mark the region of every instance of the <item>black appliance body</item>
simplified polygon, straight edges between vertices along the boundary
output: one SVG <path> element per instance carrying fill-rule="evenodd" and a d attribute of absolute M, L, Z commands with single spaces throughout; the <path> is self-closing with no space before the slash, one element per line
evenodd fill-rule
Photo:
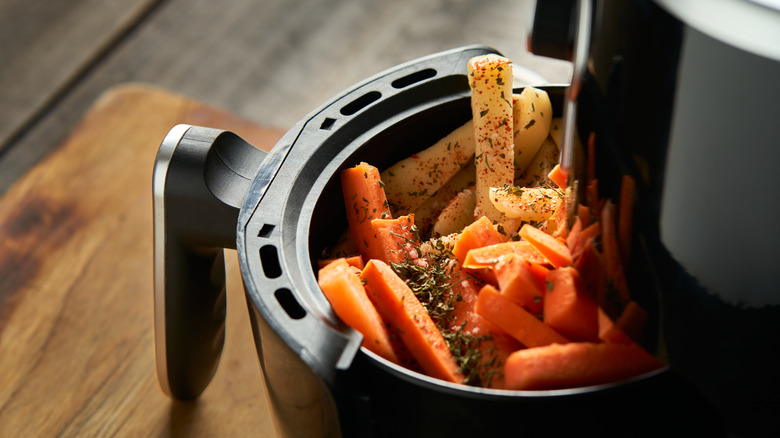
<path fill-rule="evenodd" d="M 600 187 L 610 197 L 620 175 L 630 172 L 637 180 L 636 228 L 631 280 L 637 299 L 651 312 L 648 347 L 671 364 L 662 370 L 608 385 L 553 391 L 503 391 L 452 385 L 400 368 L 359 347 L 362 338 L 337 318 L 316 284 L 316 261 L 346 226 L 338 172 L 365 160 L 382 169 L 431 144 L 470 118 L 466 61 L 474 56 L 495 51 L 485 46 L 468 46 L 416 60 L 374 76 L 335 97 L 294 126 L 267 155 L 230 132 L 180 124 L 162 141 L 154 172 L 155 272 L 155 335 L 158 376 L 162 389 L 175 398 L 197 398 L 216 370 L 224 337 L 225 302 L 223 248 L 237 248 L 255 342 L 277 431 L 282 436 L 479 436 L 517 431 L 533 436 L 561 435 L 654 436 L 690 431 L 709 436 L 754 436 L 778 431 L 772 415 L 778 411 L 778 348 L 780 289 L 766 274 L 778 261 L 777 252 L 760 252 L 778 247 L 778 231 L 767 222 L 780 208 L 767 180 L 751 182 L 743 174 L 768 179 L 768 165 L 777 160 L 777 124 L 761 123 L 778 112 L 777 85 L 765 81 L 754 83 L 763 93 L 750 100 L 735 91 L 741 81 L 701 87 L 699 50 L 689 54 L 690 39 L 708 38 L 655 2 L 621 2 L 616 18 L 608 8 L 613 2 L 594 3 L 589 65 L 578 100 L 577 123 L 580 135 L 597 132 Z M 715 106 L 695 104 L 707 90 L 722 108 L 729 105 L 717 92 L 751 105 L 751 123 L 740 117 L 737 128 L 714 118 Z M 566 85 L 544 85 L 560 115 Z M 759 57 L 760 75 L 778 74 L 778 61 Z M 723 210 L 724 188 L 740 192 L 727 199 L 741 209 Z M 742 172 L 740 182 L 724 178 L 723 166 Z M 722 146 L 726 131 L 741 141 Z M 743 206 L 743 191 L 759 198 Z M 745 256 L 739 243 L 745 241 L 753 257 Z M 627 16 L 643 25 L 631 29 Z"/>

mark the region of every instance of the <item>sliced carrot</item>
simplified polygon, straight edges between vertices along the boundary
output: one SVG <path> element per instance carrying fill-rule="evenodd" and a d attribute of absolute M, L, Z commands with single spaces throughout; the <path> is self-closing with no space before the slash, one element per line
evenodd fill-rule
<path fill-rule="evenodd" d="M 492 388 L 501 388 L 505 387 L 503 368 L 509 355 L 523 346 L 520 343 L 495 324 L 475 312 L 470 312 L 462 315 L 464 321 L 459 325 L 454 325 L 453 330 L 460 330 L 464 333 L 473 337 L 476 341 L 476 345 L 463 346 L 464 349 L 475 349 L 481 353 L 475 371 L 481 385 Z"/>
<path fill-rule="evenodd" d="M 573 260 L 577 260 L 582 253 L 585 247 L 596 239 L 601 234 L 601 227 L 599 222 L 596 222 L 583 229 L 577 231 L 574 237 L 571 232 L 567 238 L 567 245 L 571 253 Z M 580 221 L 579 216 L 576 221 Z"/>
<path fill-rule="evenodd" d="M 387 264 L 379 260 L 369 260 L 360 277 L 366 282 L 365 287 L 369 297 L 386 323 L 396 328 L 405 346 L 427 374 L 440 379 L 455 383 L 461 382 L 464 378 L 442 335 L 422 305 L 408 286 Z"/>
<path fill-rule="evenodd" d="M 480 287 L 475 280 L 463 267 L 457 260 L 453 260 L 448 268 L 451 278 L 451 282 L 453 309 L 450 316 L 451 320 L 450 328 L 459 326 L 468 321 L 468 316 L 474 313 L 477 299 Z"/>
<path fill-rule="evenodd" d="M 487 217 L 483 216 L 464 228 L 453 247 L 453 254 L 459 261 L 463 262 L 469 250 L 498 243 L 504 242 L 508 240 L 508 236 L 501 234 Z"/>
<path fill-rule="evenodd" d="M 356 247 L 365 260 L 376 258 L 377 254 L 374 250 L 378 247 L 375 243 L 376 235 L 371 225 L 371 219 L 385 219 L 392 218 L 384 190 L 381 184 L 379 172 L 377 168 L 366 163 L 362 162 L 355 167 L 346 169 L 341 172 L 341 181 L 350 235 Z"/>
<path fill-rule="evenodd" d="M 552 170 L 548 173 L 548 178 L 560 188 L 564 190 L 566 189 L 568 181 L 568 177 L 567 173 L 563 171 L 563 170 L 560 166 L 560 164 L 556 164 Z"/>
<path fill-rule="evenodd" d="M 591 221 L 590 212 L 589 207 L 583 204 L 579 204 L 577 208 L 577 217 L 579 217 L 582 222 L 582 226 L 585 227 L 589 226 Z"/>
<path fill-rule="evenodd" d="M 592 179 L 587 185 L 585 191 L 586 200 L 586 204 L 591 214 L 592 219 L 600 216 L 601 209 L 603 205 L 603 201 L 599 198 L 598 179 Z"/>
<path fill-rule="evenodd" d="M 590 240 L 585 246 L 575 263 L 575 267 L 579 273 L 585 291 L 598 303 L 602 303 L 605 301 L 606 285 L 606 273 L 602 256 L 596 248 L 593 240 Z"/>
<path fill-rule="evenodd" d="M 502 257 L 508 254 L 512 254 L 523 258 L 531 262 L 540 264 L 547 263 L 547 260 L 530 242 L 521 240 L 522 241 L 513 241 L 494 244 L 472 249 L 467 254 L 463 263 L 463 266 L 468 269 L 480 269 L 489 268 L 497 264 Z"/>
<path fill-rule="evenodd" d="M 583 227 L 583 223 L 579 216 L 575 218 L 574 224 L 568 232 L 566 239 L 566 244 L 570 251 L 575 248 L 579 240 L 579 236 L 582 231 Z"/>
<path fill-rule="evenodd" d="M 455 260 L 450 270 L 452 277 L 453 291 L 455 295 L 454 306 L 451 316 L 449 328 L 453 330 L 461 330 L 467 334 L 479 337 L 487 337 L 478 344 L 477 348 L 481 356 L 477 370 L 480 383 L 491 388 L 504 388 L 503 366 L 509 354 L 522 347 L 519 343 L 499 327 L 480 315 L 476 313 L 476 304 L 478 297 L 479 287 L 472 277 L 460 267 L 459 263 Z"/>
<path fill-rule="evenodd" d="M 623 311 L 616 321 L 615 325 L 637 342 L 641 342 L 643 339 L 644 328 L 648 318 L 647 312 L 634 300 L 628 302 Z"/>
<path fill-rule="evenodd" d="M 597 341 L 599 332 L 598 319 L 598 308 L 595 302 L 583 289 L 577 270 L 572 267 L 564 267 L 549 271 L 547 276 L 548 290 L 544 300 L 544 323 L 569 339 L 575 341 Z"/>
<path fill-rule="evenodd" d="M 534 315 L 542 315 L 543 301 L 545 289 L 545 279 L 548 270 L 543 266 L 529 261 L 523 257 L 510 255 L 502 258 L 493 269 L 501 293 L 517 304 L 523 307 Z"/>
<path fill-rule="evenodd" d="M 635 180 L 629 175 L 623 175 L 621 184 L 618 217 L 618 239 L 623 265 L 627 267 L 630 259 L 633 220 L 633 206 L 634 200 Z"/>
<path fill-rule="evenodd" d="M 598 303 L 612 316 L 619 315 L 624 307 L 631 299 L 623 267 L 619 246 L 615 218 L 615 206 L 611 200 L 607 200 L 601 212 L 602 234 L 602 246 L 607 276 L 612 287 L 608 292 L 613 291 L 615 296 L 608 296 L 605 303 Z"/>
<path fill-rule="evenodd" d="M 510 355 L 505 366 L 506 384 L 508 389 L 525 390 L 538 390 L 580 387 L 618 381 L 636 376 L 663 367 L 662 363 L 635 343 L 628 344 L 575 342 L 561 345 L 554 344 L 541 347 L 518 350 Z"/>
<path fill-rule="evenodd" d="M 598 311 L 599 333 L 599 339 L 608 343 L 614 343 L 627 344 L 635 342 L 631 338 L 615 325 L 614 321 L 609 317 L 603 309 L 599 308 Z"/>
<path fill-rule="evenodd" d="M 375 232 L 376 238 L 373 242 L 374 247 L 370 252 L 374 254 L 376 258 L 387 263 L 399 263 L 412 255 L 417 257 L 413 250 L 416 240 L 413 230 L 414 222 L 414 214 L 411 214 L 392 219 L 372 219 L 371 226 Z"/>
<path fill-rule="evenodd" d="M 591 181 L 596 180 L 596 151 L 595 132 L 590 132 L 587 143 L 587 173 L 586 177 L 589 185 Z"/>
<path fill-rule="evenodd" d="M 571 253 L 564 243 L 529 224 L 525 224 L 520 230 L 520 236 L 531 243 L 553 266 L 558 267 L 566 266 L 572 263 Z"/>
<path fill-rule="evenodd" d="M 343 258 L 349 265 L 354 267 L 360 270 L 362 270 L 365 264 L 364 263 L 362 256 L 358 255 L 346 257 Z M 341 259 L 342 258 L 330 258 L 328 259 L 322 259 L 318 260 L 318 268 L 322 268 L 334 261 Z"/>
<path fill-rule="evenodd" d="M 533 315 L 489 285 L 485 285 L 480 291 L 476 307 L 476 312 L 498 326 L 525 346 L 533 347 L 556 343 L 564 343 L 569 341 L 565 337 L 558 333 Z"/>
<path fill-rule="evenodd" d="M 352 268 L 345 259 L 341 258 L 333 261 L 319 271 L 318 284 L 329 301 L 334 311 L 345 323 L 359 332 L 363 335 L 362 346 L 392 362 L 400 363 L 391 345 L 389 335 L 382 319 L 367 295 L 360 278 L 353 272 Z"/>

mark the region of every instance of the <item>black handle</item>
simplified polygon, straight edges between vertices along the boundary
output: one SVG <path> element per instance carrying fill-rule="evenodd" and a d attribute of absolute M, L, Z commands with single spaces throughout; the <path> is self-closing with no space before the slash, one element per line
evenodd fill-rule
<path fill-rule="evenodd" d="M 196 398 L 205 388 L 216 370 L 223 348 L 226 310 L 224 248 L 235 248 L 237 221 L 241 201 L 266 154 L 231 132 L 179 124 L 171 130 L 162 142 L 156 158 L 153 179 L 154 209 L 154 277 L 155 347 L 158 379 L 163 390 L 172 397 L 182 399 Z"/>

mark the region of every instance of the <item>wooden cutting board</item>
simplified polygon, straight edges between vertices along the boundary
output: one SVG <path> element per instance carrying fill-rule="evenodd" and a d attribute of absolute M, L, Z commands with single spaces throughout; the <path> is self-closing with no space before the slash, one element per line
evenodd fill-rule
<path fill-rule="evenodd" d="M 228 312 L 225 349 L 217 374 L 202 396 L 194 402 L 170 400 L 159 388 L 155 374 L 153 336 L 152 245 L 152 170 L 157 148 L 169 129 L 180 122 L 232 130 L 261 149 L 270 149 L 284 132 L 259 126 L 193 100 L 142 84 L 127 84 L 108 90 L 94 105 L 60 147 L 15 184 L 0 200 L 0 436 L 274 436 L 234 251 L 228 251 Z"/>

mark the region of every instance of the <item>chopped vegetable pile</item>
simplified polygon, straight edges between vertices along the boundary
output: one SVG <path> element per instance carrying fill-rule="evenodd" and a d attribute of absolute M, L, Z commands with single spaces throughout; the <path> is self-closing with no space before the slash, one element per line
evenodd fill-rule
<path fill-rule="evenodd" d="M 531 390 L 567 388 L 617 381 L 664 366 L 641 346 L 647 313 L 631 297 L 624 271 L 630 253 L 633 180 L 626 175 L 618 204 L 599 197 L 594 163 L 595 136 L 591 134 L 587 146 L 586 199 L 567 216 L 566 177 L 557 165 L 560 131 L 546 92 L 529 86 L 513 95 L 511 61 L 496 55 L 484 55 L 468 61 L 473 119 L 425 150 L 395 164 L 383 172 L 365 162 L 343 171 L 341 179 L 348 222 L 347 244 L 320 261 L 319 284 L 338 316 L 363 335 L 363 347 L 391 362 L 448 382 L 500 389 Z M 576 217 L 570 227 L 566 216 Z"/>

